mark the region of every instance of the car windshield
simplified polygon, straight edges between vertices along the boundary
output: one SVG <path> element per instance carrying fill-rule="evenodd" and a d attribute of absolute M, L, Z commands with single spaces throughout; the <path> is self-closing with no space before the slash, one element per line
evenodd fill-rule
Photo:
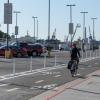
<path fill-rule="evenodd" d="M 16 42 L 14 42 L 9 45 L 13 46 L 16 46 L 17 45 Z"/>
<path fill-rule="evenodd" d="M 6 45 L 2 45 L 4 46 L 0 46 L 0 49 L 6 48 Z"/>

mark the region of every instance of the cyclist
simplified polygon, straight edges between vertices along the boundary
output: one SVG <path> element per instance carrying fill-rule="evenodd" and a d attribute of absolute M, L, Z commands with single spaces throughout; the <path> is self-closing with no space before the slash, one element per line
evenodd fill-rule
<path fill-rule="evenodd" d="M 78 47 L 77 49 L 75 42 L 72 46 L 71 55 L 71 61 L 76 60 L 77 61 L 77 65 L 76 70 L 77 71 L 79 62 L 80 54 Z M 77 72 L 75 73 L 77 74 Z"/>

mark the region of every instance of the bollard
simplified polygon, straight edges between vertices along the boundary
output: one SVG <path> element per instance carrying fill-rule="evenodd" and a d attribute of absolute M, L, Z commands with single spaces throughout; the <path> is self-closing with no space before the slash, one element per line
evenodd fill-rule
<path fill-rule="evenodd" d="M 82 60 L 83 58 L 83 49 L 82 51 Z"/>
<path fill-rule="evenodd" d="M 98 57 L 98 51 L 96 49 L 96 57 Z"/>
<path fill-rule="evenodd" d="M 100 47 L 99 49 L 99 58 L 100 56 Z"/>
<path fill-rule="evenodd" d="M 89 51 L 89 56 L 91 59 L 91 51 Z"/>
<path fill-rule="evenodd" d="M 90 58 L 92 58 L 92 51 L 90 51 Z"/>
<path fill-rule="evenodd" d="M 95 56 L 95 51 L 93 51 L 93 59 Z"/>
<path fill-rule="evenodd" d="M 92 57 L 94 57 L 94 51 L 92 51 Z"/>
<path fill-rule="evenodd" d="M 57 58 L 55 54 L 55 67 L 57 64 Z"/>
<path fill-rule="evenodd" d="M 31 55 L 30 62 L 30 70 L 32 73 L 32 57 Z"/>
<path fill-rule="evenodd" d="M 46 55 L 44 55 L 44 69 L 46 66 Z"/>
<path fill-rule="evenodd" d="M 96 56 L 96 50 L 95 52 L 95 58 Z"/>
<path fill-rule="evenodd" d="M 15 59 L 13 57 L 13 75 L 15 75 Z"/>
<path fill-rule="evenodd" d="M 88 51 L 86 49 L 86 59 L 87 57 L 87 53 Z"/>

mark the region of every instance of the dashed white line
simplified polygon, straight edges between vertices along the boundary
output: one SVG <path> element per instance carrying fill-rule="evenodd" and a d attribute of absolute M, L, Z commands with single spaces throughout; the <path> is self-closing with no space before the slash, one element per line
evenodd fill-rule
<path fill-rule="evenodd" d="M 37 84 L 43 82 L 45 80 L 41 80 L 34 82 L 37 83 Z"/>
<path fill-rule="evenodd" d="M 86 69 L 84 68 L 78 68 L 81 69 Z"/>
<path fill-rule="evenodd" d="M 53 77 L 57 77 L 56 78 L 61 76 L 62 75 L 57 75 Z"/>
<path fill-rule="evenodd" d="M 11 89 L 5 91 L 10 92 L 11 92 L 19 89 L 20 88 L 15 88 Z"/>
<path fill-rule="evenodd" d="M 1 84 L 0 87 L 7 86 L 9 84 Z"/>

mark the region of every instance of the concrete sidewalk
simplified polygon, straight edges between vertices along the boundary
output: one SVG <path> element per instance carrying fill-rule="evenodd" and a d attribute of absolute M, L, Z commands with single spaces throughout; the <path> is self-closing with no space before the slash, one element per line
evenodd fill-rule
<path fill-rule="evenodd" d="M 88 75 L 87 75 L 85 79 L 78 78 L 78 79 L 71 82 L 65 84 L 59 87 L 57 87 L 54 89 L 39 95 L 29 100 L 100 100 L 100 70 L 98 71 L 96 71 Z"/>

